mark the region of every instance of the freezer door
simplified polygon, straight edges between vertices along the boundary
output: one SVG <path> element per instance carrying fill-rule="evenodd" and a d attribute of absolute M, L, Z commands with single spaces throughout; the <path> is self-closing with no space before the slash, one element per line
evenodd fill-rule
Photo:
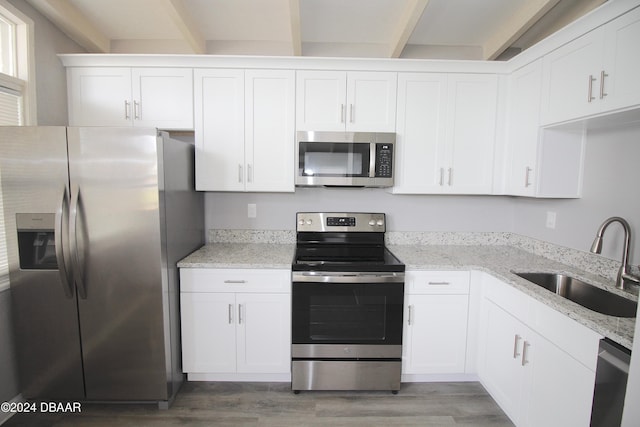
<path fill-rule="evenodd" d="M 66 127 L 0 127 L 0 166 L 10 275 L 13 316 L 22 396 L 29 399 L 83 399 L 84 392 L 76 297 L 71 281 L 66 221 L 68 217 L 68 182 Z"/>
<path fill-rule="evenodd" d="M 75 283 L 77 288 L 87 400 L 167 400 L 167 374 L 165 351 L 163 304 L 166 288 L 166 277 L 163 273 L 160 226 L 158 140 L 156 129 L 118 128 L 68 128 L 68 136 L 71 201 L 69 226 L 75 265 Z"/>

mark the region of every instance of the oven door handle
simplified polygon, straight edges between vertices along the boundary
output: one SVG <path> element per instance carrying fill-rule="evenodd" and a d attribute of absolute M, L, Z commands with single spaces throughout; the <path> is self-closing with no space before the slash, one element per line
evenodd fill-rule
<path fill-rule="evenodd" d="M 404 272 L 373 273 L 359 272 L 292 272 L 292 282 L 331 283 L 404 283 Z"/>

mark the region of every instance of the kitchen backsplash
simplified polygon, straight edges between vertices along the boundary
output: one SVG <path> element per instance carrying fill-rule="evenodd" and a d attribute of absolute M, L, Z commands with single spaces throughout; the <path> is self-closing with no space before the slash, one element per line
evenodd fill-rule
<path fill-rule="evenodd" d="M 561 246 L 518 234 L 507 232 L 387 232 L 385 236 L 387 244 L 394 245 L 507 245 L 516 247 L 531 253 L 578 268 L 587 272 L 615 280 L 621 262 L 588 252 Z M 208 231 L 208 243 L 258 243 L 281 244 L 295 244 L 296 236 L 294 230 L 251 230 L 225 229 L 219 230 L 213 229 Z"/>

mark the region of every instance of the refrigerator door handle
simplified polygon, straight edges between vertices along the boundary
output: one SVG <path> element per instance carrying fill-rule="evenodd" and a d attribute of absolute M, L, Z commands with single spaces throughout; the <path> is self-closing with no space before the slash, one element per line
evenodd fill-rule
<path fill-rule="evenodd" d="M 55 248 L 56 258 L 65 296 L 68 298 L 73 298 L 73 287 L 72 278 L 70 274 L 71 269 L 68 265 L 68 260 L 65 254 L 65 250 L 66 244 L 63 240 L 63 226 L 68 219 L 69 213 L 69 205 L 67 189 L 65 185 L 62 195 L 60 203 L 56 213 L 55 228 L 54 232 L 55 236 Z"/>
<path fill-rule="evenodd" d="M 84 259 L 80 257 L 80 252 L 78 242 L 78 218 L 81 208 L 81 204 L 80 187 L 79 187 L 72 202 L 71 209 L 70 238 L 72 245 L 72 252 L 73 250 L 72 260 L 75 261 L 74 274 L 75 281 L 79 294 L 82 299 L 87 299 L 87 293 L 84 278 Z"/>

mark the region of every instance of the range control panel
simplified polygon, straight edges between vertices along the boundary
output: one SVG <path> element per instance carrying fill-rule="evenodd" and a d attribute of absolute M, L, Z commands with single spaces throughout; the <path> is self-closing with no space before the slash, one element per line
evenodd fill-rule
<path fill-rule="evenodd" d="M 313 212 L 301 212 L 297 214 L 296 231 L 301 232 L 382 232 L 386 232 L 385 213 L 335 213 Z"/>

